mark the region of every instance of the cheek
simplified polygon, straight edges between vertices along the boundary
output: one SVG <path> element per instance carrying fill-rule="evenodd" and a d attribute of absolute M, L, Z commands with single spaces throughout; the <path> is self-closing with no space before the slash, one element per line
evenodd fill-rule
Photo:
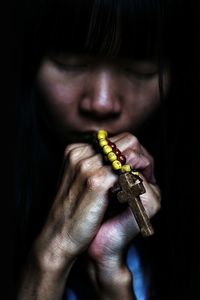
<path fill-rule="evenodd" d="M 48 126 L 52 128 L 58 132 L 66 131 L 66 127 L 69 127 L 73 120 L 77 119 L 77 113 L 79 105 L 80 98 L 83 92 L 84 86 L 82 77 L 73 78 L 72 76 L 67 76 L 61 72 L 61 74 L 52 68 L 48 66 L 44 66 L 39 72 L 37 78 L 37 84 L 39 92 L 41 96 L 41 111 L 44 116 Z"/>
<path fill-rule="evenodd" d="M 145 108 L 150 110 L 157 106 L 160 100 L 159 92 L 159 88 L 158 79 L 156 79 L 146 83 L 142 86 L 141 85 L 140 100 L 141 106 Z"/>
<path fill-rule="evenodd" d="M 45 103 L 57 109 L 61 108 L 61 109 L 65 106 L 71 106 L 72 103 L 76 103 L 78 99 L 81 92 L 79 87 L 78 86 L 66 79 L 61 79 L 47 78 L 40 76 L 38 79 L 38 84 L 40 91 L 44 97 L 43 96 Z"/>
<path fill-rule="evenodd" d="M 159 93 L 159 87 L 158 80 L 157 78 L 155 79 L 150 80 L 152 81 L 138 83 L 133 87 L 132 91 L 132 95 L 129 99 L 129 107 L 127 107 L 127 111 L 129 114 L 129 118 L 131 119 L 135 119 L 135 122 L 141 122 L 153 112 L 155 111 L 155 110 L 159 105 L 160 100 Z"/>

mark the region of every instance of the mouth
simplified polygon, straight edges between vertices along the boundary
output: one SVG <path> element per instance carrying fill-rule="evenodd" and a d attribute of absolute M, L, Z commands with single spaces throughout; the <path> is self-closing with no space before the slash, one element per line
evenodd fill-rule
<path fill-rule="evenodd" d="M 96 136 L 97 130 L 93 130 L 89 131 L 85 131 L 83 132 L 77 131 L 72 131 L 68 132 L 66 139 L 66 142 L 69 143 L 86 143 L 93 144 L 96 139 Z M 109 137 L 111 137 L 115 134 L 109 133 Z"/>
<path fill-rule="evenodd" d="M 89 131 L 83 132 L 74 131 L 70 131 L 67 135 L 66 140 L 67 138 L 67 143 L 92 143 L 95 137 L 95 133 L 97 132 L 93 131 Z"/>

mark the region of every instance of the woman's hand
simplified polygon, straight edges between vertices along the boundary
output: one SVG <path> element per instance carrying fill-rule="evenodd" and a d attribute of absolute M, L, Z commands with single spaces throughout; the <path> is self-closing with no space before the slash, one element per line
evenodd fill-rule
<path fill-rule="evenodd" d="M 53 300 L 61 298 L 67 278 L 74 261 L 78 255 L 82 253 L 89 245 L 99 229 L 108 204 L 108 200 L 107 191 L 113 186 L 118 177 L 111 171 L 110 166 L 103 166 L 101 154 L 95 153 L 91 145 L 83 144 L 72 144 L 65 149 L 64 167 L 57 194 L 47 219 L 46 223 L 34 244 L 23 275 L 21 287 L 19 294 L 19 299 L 38 299 Z M 34 298 L 36 294 L 38 298 Z"/>
<path fill-rule="evenodd" d="M 108 197 L 107 192 L 114 184 L 117 180 L 117 176 L 111 171 L 110 166 L 104 166 L 103 164 L 101 155 L 94 152 L 92 146 L 85 144 L 72 144 L 65 149 L 65 158 L 62 178 L 56 197 L 45 226 L 38 240 L 43 244 L 43 243 L 40 239 L 44 240 L 47 239 L 48 243 L 43 246 L 50 245 L 54 248 L 56 257 L 64 255 L 77 256 L 87 248 L 99 229 L 106 210 L 108 205 Z"/>
<path fill-rule="evenodd" d="M 102 156 L 94 152 L 93 148 L 89 145 L 85 144 L 72 144 L 66 148 L 62 175 L 56 196 L 46 222 L 40 234 L 35 242 L 26 267 L 19 294 L 19 299 L 37 299 L 32 295 L 37 295 L 38 300 L 43 299 L 50 300 L 61 299 L 68 275 L 75 260 L 83 251 L 87 249 L 90 257 L 94 264 L 99 277 L 104 285 L 104 278 L 110 278 L 110 283 L 114 282 L 114 287 L 123 273 L 124 282 L 120 279 L 121 282 L 125 288 L 123 293 L 124 299 L 132 299 L 133 295 L 131 291 L 131 277 L 128 271 L 121 261 L 122 254 L 128 243 L 135 237 L 139 230 L 132 214 L 128 207 L 120 213 L 113 217 L 104 221 L 109 202 L 109 191 L 117 181 L 117 177 L 111 169 L 111 166 L 107 166 L 103 165 Z M 153 162 L 150 157 L 134 136 L 126 133 L 113 137 L 112 140 L 127 158 L 127 162 L 132 166 L 140 169 L 144 177 L 144 184 L 147 192 L 140 197 L 150 217 L 155 214 L 159 207 L 159 191 L 154 181 L 153 174 Z M 112 283 L 109 288 L 112 296 Z M 124 296 L 128 294 L 131 297 Z M 120 290 L 123 291 L 122 285 Z"/>
<path fill-rule="evenodd" d="M 124 266 L 123 256 L 124 252 L 129 244 L 139 232 L 139 228 L 129 207 L 128 207 L 116 215 L 104 221 L 89 247 L 88 252 L 90 259 L 90 275 L 98 291 L 99 288 L 102 296 L 102 290 L 107 290 L 110 292 L 113 282 L 113 291 L 116 291 L 116 287 L 121 285 L 123 281 L 123 275 L 127 285 L 127 277 L 130 284 L 130 275 L 125 265 Z M 154 175 L 154 162 L 152 157 L 139 142 L 135 136 L 125 133 L 111 139 L 123 153 L 131 167 L 135 168 L 139 170 L 146 190 L 146 193 L 140 196 L 142 202 L 149 217 L 151 217 L 160 209 L 160 191 L 156 183 Z M 119 288 L 122 292 L 122 287 Z M 109 299 L 106 296 L 105 299 Z"/>

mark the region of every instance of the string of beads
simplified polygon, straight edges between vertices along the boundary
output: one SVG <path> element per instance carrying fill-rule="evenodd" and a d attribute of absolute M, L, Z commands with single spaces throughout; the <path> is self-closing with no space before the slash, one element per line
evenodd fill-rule
<path fill-rule="evenodd" d="M 131 168 L 130 164 L 128 164 L 126 163 L 126 159 L 125 157 L 116 146 L 116 144 L 112 142 L 107 138 L 108 134 L 106 130 L 102 129 L 100 129 L 97 133 L 97 141 L 98 145 L 101 149 L 106 161 L 110 162 L 112 165 L 113 170 L 118 172 L 121 173 L 126 173 L 126 172 L 130 173 L 130 172 L 134 174 L 135 175 L 139 176 L 139 173 Z"/>

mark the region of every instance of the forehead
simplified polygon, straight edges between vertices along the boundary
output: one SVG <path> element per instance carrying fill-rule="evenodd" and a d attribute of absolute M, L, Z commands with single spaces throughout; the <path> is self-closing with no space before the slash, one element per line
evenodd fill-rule
<path fill-rule="evenodd" d="M 141 1 L 131 0 L 115 0 L 103 1 L 98 0 L 94 1 L 90 0 L 80 1 L 81 0 L 65 1 L 61 0 L 57 1 L 47 1 L 46 8 L 40 5 L 40 17 L 37 21 L 37 28 L 35 36 L 40 40 L 39 44 L 41 47 L 41 53 L 50 52 L 72 53 L 92 55 L 97 55 L 110 57 L 123 56 L 141 58 L 157 57 L 158 53 L 158 47 L 160 35 L 159 33 L 160 25 L 160 14 L 156 0 L 145 0 Z"/>

